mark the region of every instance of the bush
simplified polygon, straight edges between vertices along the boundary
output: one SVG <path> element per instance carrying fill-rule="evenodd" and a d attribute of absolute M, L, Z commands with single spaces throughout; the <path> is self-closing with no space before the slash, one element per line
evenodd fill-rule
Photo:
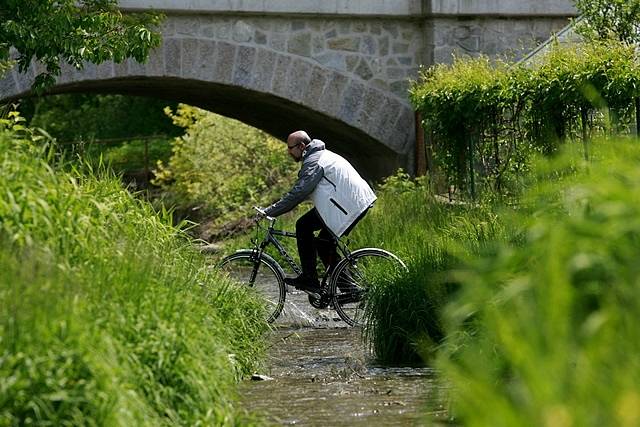
<path fill-rule="evenodd" d="M 244 216 L 253 214 L 251 207 L 255 205 L 266 205 L 290 188 L 289 181 L 284 179 L 294 175 L 296 164 L 288 158 L 286 148 L 281 142 L 263 132 L 234 120 L 181 104 L 175 114 L 169 111 L 175 123 L 185 128 L 187 134 L 175 140 L 172 157 L 168 164 L 159 163 L 155 183 L 161 185 L 165 191 L 164 199 L 167 204 L 191 209 L 185 213 L 192 218 L 212 217 L 215 225 Z"/>
<path fill-rule="evenodd" d="M 410 94 L 413 104 L 422 114 L 426 131 L 434 140 L 434 157 L 438 166 L 447 174 L 449 184 L 465 190 L 475 199 L 476 194 L 491 193 L 510 196 L 519 189 L 519 177 L 527 173 L 531 156 L 538 153 L 553 154 L 566 142 L 580 142 L 583 147 L 583 156 L 588 157 L 588 141 L 597 134 L 624 132 L 633 122 L 640 75 L 633 47 L 619 42 L 607 41 L 581 45 L 565 46 L 556 45 L 543 57 L 531 65 L 519 64 L 492 63 L 486 58 L 456 58 L 451 65 L 437 65 L 425 71 L 411 89 Z"/>

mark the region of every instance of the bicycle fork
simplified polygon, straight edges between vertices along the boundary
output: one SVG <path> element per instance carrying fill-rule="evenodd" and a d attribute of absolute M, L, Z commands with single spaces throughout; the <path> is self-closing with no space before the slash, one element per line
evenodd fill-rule
<path fill-rule="evenodd" d="M 250 285 L 253 287 L 260 265 L 260 260 L 264 251 L 264 247 L 261 245 L 259 249 L 255 248 L 252 250 L 252 261 L 254 262 L 251 274 L 249 280 Z"/>

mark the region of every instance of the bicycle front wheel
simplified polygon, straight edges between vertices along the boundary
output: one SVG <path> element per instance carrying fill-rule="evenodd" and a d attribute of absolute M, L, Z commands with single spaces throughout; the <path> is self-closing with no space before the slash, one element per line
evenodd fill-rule
<path fill-rule="evenodd" d="M 385 250 L 374 248 L 366 248 L 355 251 L 339 262 L 331 276 L 331 291 L 333 306 L 342 320 L 353 326 L 362 326 L 365 321 L 367 296 L 374 286 L 394 281 L 398 276 L 407 270 L 405 264 L 395 255 Z"/>
<path fill-rule="evenodd" d="M 223 274 L 234 281 L 243 285 L 251 287 L 266 302 L 267 316 L 267 321 L 271 324 L 281 313 L 285 304 L 286 290 L 283 275 L 280 268 L 274 260 L 263 255 L 258 260 L 252 251 L 248 250 L 238 252 L 224 258 L 218 267 Z"/>

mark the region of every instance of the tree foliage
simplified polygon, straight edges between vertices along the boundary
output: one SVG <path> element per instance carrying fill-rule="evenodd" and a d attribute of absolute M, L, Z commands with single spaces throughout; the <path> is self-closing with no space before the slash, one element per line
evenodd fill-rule
<path fill-rule="evenodd" d="M 176 124 L 185 128 L 187 134 L 175 140 L 172 157 L 168 164 L 158 164 L 155 183 L 164 187 L 166 203 L 186 208 L 191 207 L 190 217 L 211 216 L 215 225 L 253 213 L 251 205 L 267 205 L 289 188 L 298 166 L 287 156 L 285 147 L 282 142 L 259 130 L 234 120 L 193 107 L 181 104 L 176 112 L 168 111 Z"/>
<path fill-rule="evenodd" d="M 0 7 L 0 72 L 9 63 L 15 60 L 21 72 L 26 71 L 35 59 L 43 65 L 34 83 L 35 90 L 41 90 L 55 83 L 55 79 L 60 73 L 60 65 L 61 61 L 81 69 L 86 61 L 97 64 L 110 60 L 120 63 L 127 58 L 132 57 L 141 62 L 145 60 L 150 50 L 160 44 L 160 34 L 153 29 L 160 21 L 161 17 L 157 14 L 122 14 L 117 7 L 117 0 L 3 0 Z"/>
<path fill-rule="evenodd" d="M 160 100 L 153 98 L 117 95 L 89 94 L 67 94 L 28 99 L 21 102 L 20 110 L 29 121 L 30 125 L 42 128 L 60 141 L 82 141 L 89 142 L 95 139 L 132 138 L 153 135 L 165 135 L 169 137 L 176 137 L 182 134 L 182 129 L 172 123 L 171 119 L 162 110 L 167 106 L 177 108 L 177 102 Z"/>
<path fill-rule="evenodd" d="M 638 25 L 640 22 L 640 0 L 575 0 L 575 4 L 584 19 L 578 25 L 578 31 L 589 39 L 616 39 L 623 42 L 632 43 L 640 42 L 640 35 L 638 32 Z"/>

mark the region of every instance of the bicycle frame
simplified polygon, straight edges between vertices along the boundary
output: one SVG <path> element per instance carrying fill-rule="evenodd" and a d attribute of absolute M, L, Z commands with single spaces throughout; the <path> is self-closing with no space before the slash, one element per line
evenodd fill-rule
<path fill-rule="evenodd" d="M 271 243 L 277 250 L 294 272 L 299 275 L 302 274 L 301 268 L 289 254 L 280 242 L 275 236 L 279 236 L 295 238 L 296 234 L 291 232 L 273 229 L 273 223 L 272 221 L 266 231 L 266 234 L 263 240 L 258 245 L 257 240 L 254 243 L 258 259 Z"/>
<path fill-rule="evenodd" d="M 268 227 L 266 227 L 266 235 L 259 244 L 257 237 L 254 241 L 254 250 L 256 253 L 256 258 L 259 259 L 269 245 L 272 244 L 294 272 L 300 276 L 302 273 L 302 269 L 288 253 L 284 247 L 276 237 L 277 236 L 292 238 L 296 238 L 296 233 L 280 230 L 274 228 L 275 220 L 270 218 Z M 347 247 L 347 245 L 338 239 L 336 239 L 337 247 L 344 257 L 348 257 L 350 253 Z M 328 269 L 325 275 L 323 281 L 330 275 L 330 271 Z M 263 229 L 258 221 L 256 225 L 259 229 Z"/>

